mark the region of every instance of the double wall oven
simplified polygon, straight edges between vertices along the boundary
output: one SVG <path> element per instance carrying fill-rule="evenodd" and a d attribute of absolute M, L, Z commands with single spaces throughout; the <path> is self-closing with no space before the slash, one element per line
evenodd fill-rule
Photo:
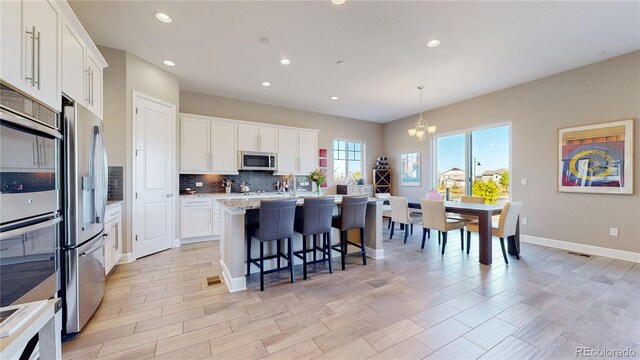
<path fill-rule="evenodd" d="M 5 85 L 0 83 L 0 306 L 46 299 L 55 296 L 60 288 L 60 270 L 61 202 L 61 183 L 62 135 L 60 129 L 60 114 L 38 103 Z"/>

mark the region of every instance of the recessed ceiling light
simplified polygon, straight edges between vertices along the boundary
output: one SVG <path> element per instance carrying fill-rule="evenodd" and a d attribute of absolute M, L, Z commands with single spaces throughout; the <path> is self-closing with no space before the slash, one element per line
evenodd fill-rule
<path fill-rule="evenodd" d="M 329 99 L 334 100 L 338 100 L 338 97 L 337 96 L 333 96 Z"/>
<path fill-rule="evenodd" d="M 270 82 L 266 82 L 266 81 L 262 83 L 262 86 L 268 87 L 272 85 L 271 84 Z"/>
<path fill-rule="evenodd" d="M 332 3 L 336 5 L 340 5 L 344 4 L 346 0 L 331 0 Z"/>
<path fill-rule="evenodd" d="M 171 23 L 172 21 L 171 17 L 168 15 L 164 13 L 160 13 L 160 12 L 155 14 L 156 18 L 161 21 L 167 23 Z"/>
<path fill-rule="evenodd" d="M 280 63 L 283 65 L 287 65 L 291 64 L 291 61 L 289 59 L 285 58 L 284 58 L 280 60 Z"/>
<path fill-rule="evenodd" d="M 164 64 L 168 66 L 172 66 L 171 67 L 175 66 L 175 63 L 174 62 L 169 60 L 167 60 L 163 61 Z"/>
<path fill-rule="evenodd" d="M 440 41 L 436 39 L 430 41 L 425 44 L 429 47 L 433 48 L 434 47 L 438 46 L 440 43 Z"/>

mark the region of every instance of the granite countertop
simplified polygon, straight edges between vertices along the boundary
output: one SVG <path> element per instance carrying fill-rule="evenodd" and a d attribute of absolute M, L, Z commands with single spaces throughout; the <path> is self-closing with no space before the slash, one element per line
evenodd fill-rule
<path fill-rule="evenodd" d="M 284 195 L 284 193 L 269 192 L 263 193 L 253 192 L 247 193 L 249 194 L 235 192 L 231 193 L 217 192 L 197 192 L 199 193 L 190 194 L 180 193 L 179 197 L 183 198 L 198 197 L 224 197 L 235 198 L 233 197 L 241 198 L 254 198 L 258 197 L 263 198 L 272 196 L 273 197 L 278 197 L 282 198 Z M 299 192 L 299 195 L 312 195 L 312 192 Z"/>
<path fill-rule="evenodd" d="M 286 199 L 291 197 L 276 196 L 276 197 L 249 198 L 223 199 L 217 200 L 221 205 L 231 210 L 243 210 L 260 209 L 260 201 L 265 200 L 277 200 Z M 297 195 L 297 206 L 302 206 L 304 202 L 304 197 L 315 197 L 316 195 L 307 194 L 303 195 Z M 329 196 L 334 196 L 336 204 L 340 204 L 342 199 L 343 195 L 326 195 Z M 382 203 L 382 199 L 369 198 L 369 203 L 374 203 L 378 202 Z"/>

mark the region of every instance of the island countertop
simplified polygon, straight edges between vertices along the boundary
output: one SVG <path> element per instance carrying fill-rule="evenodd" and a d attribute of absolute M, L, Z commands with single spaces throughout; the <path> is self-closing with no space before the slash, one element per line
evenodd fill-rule
<path fill-rule="evenodd" d="M 259 209 L 261 200 L 275 200 L 290 199 L 294 196 L 276 196 L 274 197 L 250 198 L 217 199 L 217 202 L 229 210 L 246 210 Z M 304 199 L 310 197 L 316 197 L 316 195 L 310 195 L 306 194 L 296 196 L 297 200 L 297 206 L 302 206 L 304 203 Z M 325 195 L 328 196 L 333 196 L 336 204 L 340 204 L 344 195 Z M 368 203 L 382 202 L 382 199 L 373 198 L 369 198 Z"/>

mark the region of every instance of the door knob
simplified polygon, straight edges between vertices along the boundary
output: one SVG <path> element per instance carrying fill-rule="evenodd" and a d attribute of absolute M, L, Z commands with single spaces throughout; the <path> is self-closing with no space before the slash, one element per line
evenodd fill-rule
<path fill-rule="evenodd" d="M 167 198 L 169 198 L 173 197 L 173 194 L 165 194 L 166 199 Z"/>

